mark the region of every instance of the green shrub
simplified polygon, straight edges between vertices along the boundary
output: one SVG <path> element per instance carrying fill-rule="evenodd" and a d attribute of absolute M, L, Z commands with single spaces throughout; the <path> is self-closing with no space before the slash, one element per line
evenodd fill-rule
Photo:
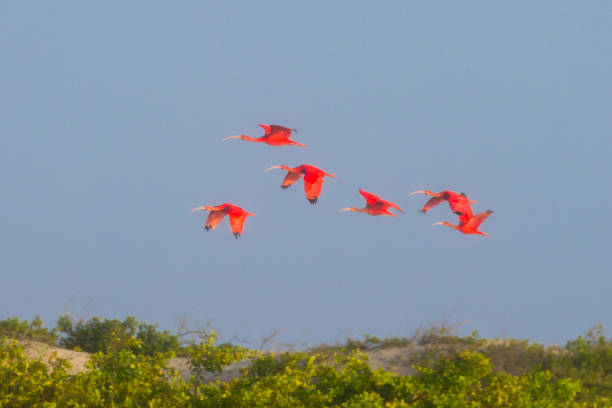
<path fill-rule="evenodd" d="M 228 382 L 204 382 L 196 375 L 187 382 L 166 366 L 173 353 L 155 353 L 151 356 L 135 352 L 143 343 L 133 336 L 123 350 L 100 352 L 91 355 L 87 371 L 74 375 L 65 374 L 68 363 L 58 360 L 49 368 L 41 362 L 27 359 L 21 347 L 14 342 L 0 341 L 0 407 L 127 407 L 325 407 L 414 407 L 419 408 L 440 407 L 453 408 L 476 407 L 484 408 L 513 407 L 550 408 L 607 407 L 611 401 L 595 396 L 592 401 L 579 403 L 577 399 L 581 389 L 579 381 L 570 378 L 558 379 L 547 370 L 517 376 L 496 371 L 487 357 L 475 351 L 464 351 L 451 356 L 441 356 L 432 367 L 418 367 L 415 376 L 399 376 L 383 369 L 371 370 L 366 355 L 359 351 L 347 351 L 330 355 L 322 353 L 314 355 L 303 352 L 255 356 L 255 352 L 225 344 L 216 347 L 213 332 L 209 338 L 189 348 L 193 367 L 197 370 L 215 373 L 225 366 L 246 357 L 254 357 L 252 364 L 240 377 Z"/>
<path fill-rule="evenodd" d="M 157 326 L 138 322 L 133 316 L 129 316 L 123 321 L 115 319 L 110 320 L 94 317 L 87 321 L 79 321 L 75 323 L 68 315 L 63 315 L 58 318 L 57 329 L 62 335 L 59 341 L 59 346 L 71 349 L 77 348 L 86 352 L 115 351 L 130 349 L 135 353 L 151 356 L 158 352 L 181 351 L 178 336 L 172 334 L 168 331 L 158 331 Z M 134 337 L 141 340 L 141 347 L 135 348 L 131 345 Z"/>
<path fill-rule="evenodd" d="M 122 321 L 93 319 L 75 324 L 63 315 L 58 323 L 58 330 L 63 333 L 62 344 L 100 350 L 91 355 L 85 372 L 69 375 L 67 362 L 57 358 L 33 360 L 28 358 L 19 342 L 5 339 L 0 341 L 0 407 L 186 407 L 434 407 L 461 408 L 465 407 L 600 408 L 612 406 L 612 341 L 606 338 L 600 325 L 562 347 L 549 347 L 518 340 L 492 341 L 478 338 L 477 334 L 460 338 L 444 330 L 428 330 L 419 337 L 382 339 L 367 335 L 363 341 L 348 342 L 346 348 L 332 352 L 289 352 L 276 355 L 260 353 L 227 343 L 215 344 L 216 336 L 212 331 L 201 341 L 186 348 L 192 375 L 189 380 L 181 378 L 167 363 L 175 354 L 172 349 L 178 347 L 178 338 L 168 332 L 158 332 L 156 326 L 139 323 L 131 316 Z M 362 346 L 372 351 L 402 346 L 415 351 L 414 375 L 404 377 L 383 369 L 371 370 L 367 355 L 359 350 Z M 53 339 L 55 332 L 44 328 L 38 317 L 31 323 L 9 318 L 0 324 L 5 336 Z M 223 368 L 244 359 L 251 359 L 240 376 L 230 381 L 220 381 Z"/>
<path fill-rule="evenodd" d="M 91 407 L 120 407 L 125 408 L 152 407 L 189 407 L 190 394 L 187 387 L 174 370 L 167 368 L 167 361 L 175 355 L 171 352 L 167 353 L 157 353 L 153 356 L 132 352 L 141 346 L 141 342 L 135 338 L 130 340 L 130 346 L 119 351 L 99 352 L 92 355 L 88 365 L 88 370 L 74 377 L 71 386 L 57 399 L 58 407 L 68 406 Z"/>
<path fill-rule="evenodd" d="M 42 342 L 51 345 L 55 345 L 58 337 L 55 330 L 50 330 L 45 327 L 41 318 L 37 315 L 32 322 L 28 322 L 27 320 L 21 321 L 16 317 L 10 318 L 0 321 L 0 338 L 6 337 L 16 339 L 23 340 L 27 339 Z"/>
<path fill-rule="evenodd" d="M 51 368 L 39 361 L 31 360 L 26 356 L 22 347 L 13 340 L 0 340 L 0 407 L 22 408 L 30 408 L 42 406 L 54 406 L 44 404 L 56 401 L 69 385 L 71 379 L 65 372 L 70 366 L 66 361 L 57 359 L 52 362 Z"/>

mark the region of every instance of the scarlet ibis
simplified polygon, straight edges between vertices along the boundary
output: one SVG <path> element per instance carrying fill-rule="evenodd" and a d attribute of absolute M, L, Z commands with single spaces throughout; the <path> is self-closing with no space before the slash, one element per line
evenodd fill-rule
<path fill-rule="evenodd" d="M 470 200 L 465 193 L 457 193 L 449 190 L 445 190 L 439 193 L 435 193 L 429 190 L 420 190 L 410 193 L 410 195 L 419 194 L 425 194 L 432 197 L 420 211 L 425 213 L 443 201 L 447 201 L 452 212 L 458 215 L 466 214 L 468 210 L 471 211 L 470 207 L 470 203 L 479 203 L 478 201 Z"/>
<path fill-rule="evenodd" d="M 254 138 L 244 134 L 240 135 L 230 136 L 223 139 L 223 141 L 235 138 L 253 142 L 264 143 L 274 146 L 289 145 L 296 145 L 300 147 L 306 147 L 306 145 L 290 140 L 292 131 L 298 132 L 296 131 L 298 130 L 276 125 L 259 124 L 265 131 L 264 135 L 258 138 Z"/>
<path fill-rule="evenodd" d="M 204 210 L 211 211 L 207 219 L 204 227 L 206 231 L 213 231 L 225 216 L 229 214 L 229 222 L 232 232 L 236 239 L 238 239 L 242 233 L 244 223 L 247 216 L 255 216 L 256 214 L 248 212 L 237 206 L 229 203 L 225 203 L 217 206 L 205 206 L 197 207 L 191 210 L 192 213 L 198 210 Z"/>
<path fill-rule="evenodd" d="M 355 207 L 350 207 L 339 210 L 339 212 L 347 211 L 358 212 L 363 212 L 367 213 L 372 216 L 379 215 L 389 215 L 395 217 L 398 215 L 391 213 L 388 209 L 390 207 L 394 208 L 403 213 L 403 210 L 397 205 L 389 201 L 383 200 L 378 196 L 360 189 L 359 188 L 359 193 L 365 198 L 366 202 L 366 207 L 362 209 L 359 209 Z"/>
<path fill-rule="evenodd" d="M 484 212 L 476 215 L 469 216 L 467 215 L 463 215 L 459 217 L 459 225 L 454 225 L 447 221 L 441 222 L 437 222 L 431 225 L 444 225 L 457 230 L 465 234 L 478 234 L 486 236 L 489 235 L 478 230 L 478 228 L 493 212 L 492 210 L 488 210 Z"/>
<path fill-rule="evenodd" d="M 337 175 L 330 173 L 328 173 L 314 166 L 306 164 L 293 168 L 283 165 L 272 166 L 265 170 L 266 172 L 272 169 L 278 168 L 288 171 L 281 185 L 282 189 L 286 189 L 297 181 L 304 175 L 304 188 L 307 200 L 312 204 L 315 204 L 320 196 L 325 175 L 336 179 Z"/>

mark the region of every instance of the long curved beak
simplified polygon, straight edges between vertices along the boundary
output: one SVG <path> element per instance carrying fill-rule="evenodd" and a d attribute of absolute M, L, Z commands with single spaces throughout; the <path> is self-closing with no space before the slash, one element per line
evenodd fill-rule
<path fill-rule="evenodd" d="M 326 175 L 332 178 L 337 178 L 337 175 L 335 174 L 330 173 L 326 173 Z"/>
<path fill-rule="evenodd" d="M 221 140 L 224 141 L 231 139 L 237 138 L 241 138 L 241 135 L 232 135 L 234 136 L 229 136 Z"/>
<path fill-rule="evenodd" d="M 207 210 L 207 206 L 200 206 L 202 207 L 197 207 L 191 210 L 190 212 L 192 213 L 199 210 Z"/>
<path fill-rule="evenodd" d="M 254 213 L 246 213 L 250 216 L 256 216 L 256 214 Z"/>
<path fill-rule="evenodd" d="M 414 191 L 409 194 L 410 196 L 416 194 L 425 194 L 425 191 L 423 190 L 416 190 L 418 191 Z"/>
<path fill-rule="evenodd" d="M 352 211 L 352 208 L 348 207 L 349 208 L 344 208 L 339 210 L 338 212 L 351 211 Z"/>
<path fill-rule="evenodd" d="M 433 223 L 432 225 L 444 225 L 444 222 L 435 222 L 437 223 Z"/>
<path fill-rule="evenodd" d="M 470 201 L 469 199 L 470 203 L 479 203 L 479 201 L 473 200 L 470 199 Z"/>
<path fill-rule="evenodd" d="M 266 172 L 272 169 L 280 169 L 281 167 L 281 165 L 274 165 L 276 166 L 272 166 L 266 169 L 265 172 Z"/>

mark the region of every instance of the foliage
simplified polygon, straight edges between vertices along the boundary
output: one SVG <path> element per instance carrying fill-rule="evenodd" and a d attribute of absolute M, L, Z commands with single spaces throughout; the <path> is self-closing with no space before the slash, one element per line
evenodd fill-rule
<path fill-rule="evenodd" d="M 548 348 L 536 343 L 531 343 L 527 340 L 521 340 L 510 339 L 506 340 L 488 342 L 480 349 L 493 363 L 496 370 L 515 375 L 521 375 L 544 369 L 551 370 L 558 359 L 560 348 L 548 347 Z"/>
<path fill-rule="evenodd" d="M 366 355 L 356 350 L 355 352 L 335 353 L 332 357 L 324 354 L 287 353 L 278 357 L 262 356 L 255 360 L 248 374 L 229 383 L 199 385 L 196 395 L 197 406 L 248 407 L 469 407 L 572 407 L 580 387 L 579 382 L 571 380 L 554 381 L 549 372 L 545 371 L 522 377 L 493 372 L 489 360 L 480 353 L 467 351 L 453 357 L 440 359 L 434 368 L 419 367 L 417 376 L 396 376 L 382 369 L 372 370 L 368 364 Z"/>
<path fill-rule="evenodd" d="M 563 353 L 557 358 L 553 367 L 553 371 L 559 378 L 566 377 L 578 378 L 584 386 L 582 397 L 585 400 L 591 400 L 597 396 L 605 396 L 612 399 L 612 339 L 606 339 L 604 334 L 602 325 L 598 325 L 588 331 L 585 336 L 580 336 L 575 340 L 568 342 Z"/>
<path fill-rule="evenodd" d="M 67 369 L 70 365 L 62 360 L 53 360 L 51 369 L 39 361 L 32 361 L 27 358 L 22 347 L 14 340 L 8 341 L 0 339 L 0 407 L 28 408 L 32 407 L 43 406 L 45 402 L 51 402 L 57 400 L 58 396 L 66 389 L 68 381 Z"/>
<path fill-rule="evenodd" d="M 115 319 L 110 320 L 94 317 L 87 321 L 79 321 L 75 323 L 68 315 L 63 315 L 58 318 L 57 329 L 63 336 L 59 341 L 59 346 L 71 349 L 77 348 L 89 352 L 131 350 L 135 353 L 151 356 L 157 352 L 180 351 L 180 346 L 178 336 L 172 334 L 168 331 L 158 331 L 157 326 L 138 322 L 133 316 L 129 316 L 123 321 Z M 133 336 L 142 341 L 140 347 L 133 347 L 132 340 Z"/>
<path fill-rule="evenodd" d="M 57 399 L 58 406 L 69 406 L 77 403 L 81 406 L 86 407 L 187 407 L 189 399 L 189 395 L 185 386 L 174 370 L 167 368 L 167 361 L 173 356 L 173 352 L 165 353 L 157 353 L 153 356 L 132 352 L 140 347 L 141 342 L 135 338 L 130 341 L 130 347 L 115 352 L 111 351 L 106 353 L 99 352 L 92 355 L 86 372 L 73 376 L 71 387 Z"/>
<path fill-rule="evenodd" d="M 10 318 L 0 321 L 0 338 L 6 337 L 23 340 L 33 340 L 45 343 L 51 345 L 55 345 L 58 337 L 55 330 L 50 330 L 44 326 L 42 319 L 37 315 L 32 322 L 28 322 L 27 320 L 21 321 L 16 317 Z"/>
<path fill-rule="evenodd" d="M 140 324 L 130 317 L 123 321 L 94 319 L 71 327 L 66 320 L 60 321 L 65 338 L 102 349 L 90 356 L 86 371 L 68 375 L 70 365 L 61 359 L 51 358 L 50 362 L 28 358 L 19 342 L 12 340 L 0 340 L 0 407 L 348 407 L 441 407 L 452 408 L 475 407 L 591 408 L 612 406 L 612 341 L 606 338 L 600 325 L 562 347 L 547 347 L 526 341 L 480 339 L 476 333 L 466 337 L 458 337 L 444 330 L 425 330 L 410 338 L 381 339 L 367 335 L 363 341 L 346 342 L 348 347 L 321 352 L 306 351 L 277 354 L 257 352 L 227 343 L 216 344 L 216 334 L 211 330 L 199 343 L 193 343 L 185 349 L 192 375 L 189 379 L 182 378 L 167 364 L 175 354 L 171 349 L 175 342 L 165 343 L 156 326 Z M 409 376 L 397 375 L 382 368 L 373 370 L 359 345 L 375 353 L 389 347 L 399 347 L 414 353 L 414 374 Z M 0 327 L 12 329 L 5 333 L 24 333 L 25 328 L 32 326 L 31 335 L 53 333 L 43 328 L 40 320 L 30 323 L 8 318 Z M 242 366 L 241 374 L 231 380 L 223 376 L 223 369 L 238 362 L 232 369 Z M 103 337 L 96 344 L 94 334 Z"/>
<path fill-rule="evenodd" d="M 224 343 L 218 346 L 213 345 L 216 339 L 216 333 L 212 330 L 207 339 L 202 340 L 197 344 L 194 343 L 187 348 L 187 353 L 189 357 L 189 364 L 193 378 L 199 382 L 203 382 L 210 377 L 210 374 L 217 374 L 221 372 L 223 368 L 235 362 L 253 357 L 255 353 L 247 349 L 227 343 Z"/>

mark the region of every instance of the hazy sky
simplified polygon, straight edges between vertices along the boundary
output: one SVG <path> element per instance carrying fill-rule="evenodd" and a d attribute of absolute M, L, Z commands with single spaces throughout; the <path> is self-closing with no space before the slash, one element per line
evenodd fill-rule
<path fill-rule="evenodd" d="M 565 343 L 599 322 L 612 328 L 612 240 L 610 236 L 612 201 L 612 4 L 608 1 L 549 1 L 505 2 L 209 2 L 0 2 L 0 270 L 0 319 L 15 315 L 27 320 L 38 314 L 52 327 L 62 311 L 122 319 L 128 315 L 173 330 L 173 318 L 188 312 L 194 322 L 210 319 L 225 338 L 235 335 L 254 341 L 280 328 L 282 341 L 313 343 L 369 333 L 381 336 L 410 335 L 417 326 L 447 318 L 485 336 L 511 336 L 549 343 Z M 420 188 L 461 190 L 480 202 L 473 211 L 495 210 L 480 229 L 491 237 L 467 236 L 432 222 L 457 219 L 442 205 L 425 215 L 417 212 L 427 198 L 407 194 Z M 270 165 L 313 164 L 339 176 L 326 181 L 317 206 L 305 200 L 302 181 L 284 192 L 280 187 L 284 171 L 263 172 Z M 225 220 L 214 232 L 204 232 L 205 213 L 189 214 L 192 207 L 232 202 L 258 215 L 247 220 L 242 237 L 236 242 Z M 293 138 L 309 148 L 269 146 L 221 138 L 235 134 L 263 135 L 258 123 L 282 124 L 300 130 Z M 359 186 L 401 205 L 406 213 L 396 218 L 337 212 L 342 207 L 364 205 Z"/>

